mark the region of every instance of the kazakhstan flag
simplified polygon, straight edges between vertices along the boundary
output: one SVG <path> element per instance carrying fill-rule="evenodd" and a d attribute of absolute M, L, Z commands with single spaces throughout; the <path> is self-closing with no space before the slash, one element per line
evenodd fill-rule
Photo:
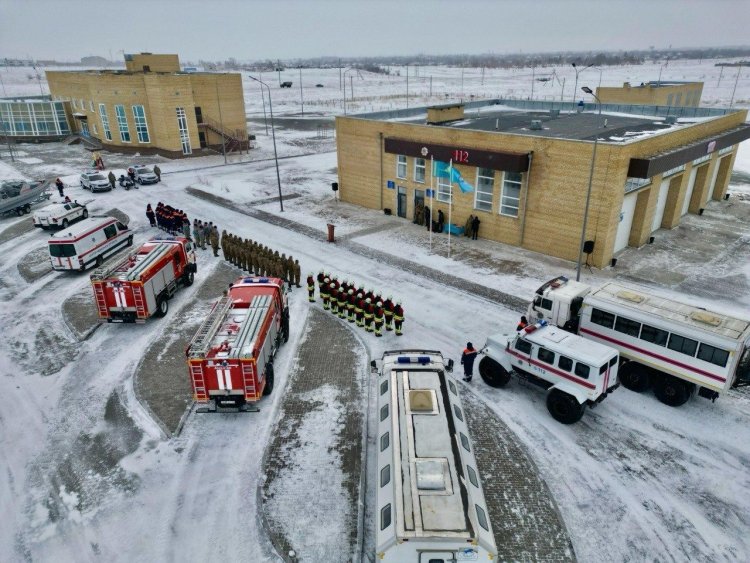
<path fill-rule="evenodd" d="M 452 183 L 457 183 L 463 193 L 473 192 L 473 186 L 464 180 L 459 171 L 455 168 L 451 168 L 448 163 L 446 163 L 439 161 L 435 161 L 434 166 L 433 175 L 436 177 L 450 178 Z"/>

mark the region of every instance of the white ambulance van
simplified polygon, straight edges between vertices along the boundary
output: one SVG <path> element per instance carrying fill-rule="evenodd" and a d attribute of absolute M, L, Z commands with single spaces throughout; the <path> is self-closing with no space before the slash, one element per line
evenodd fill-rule
<path fill-rule="evenodd" d="M 100 266 L 104 260 L 117 252 L 124 247 L 132 245 L 133 239 L 132 230 L 115 218 L 107 216 L 94 216 L 79 222 L 53 235 L 49 240 L 49 251 L 52 268 L 56 270 L 78 270 L 82 271 L 93 265 Z"/>

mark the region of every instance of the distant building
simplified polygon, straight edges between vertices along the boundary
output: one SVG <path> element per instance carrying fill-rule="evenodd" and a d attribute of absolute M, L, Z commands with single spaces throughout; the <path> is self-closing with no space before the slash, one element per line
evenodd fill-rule
<path fill-rule="evenodd" d="M 480 237 L 573 261 L 578 260 L 589 182 L 591 195 L 585 240 L 591 241 L 589 263 L 603 268 L 626 247 L 645 245 L 657 230 L 674 228 L 687 213 L 699 214 L 709 201 L 721 202 L 726 192 L 739 142 L 750 138 L 750 124 L 745 123 L 748 111 L 711 108 L 666 108 L 662 106 L 589 105 L 577 107 L 574 103 L 495 99 L 434 107 L 427 107 L 336 117 L 339 192 L 341 200 L 373 209 L 385 209 L 406 220 L 419 221 L 423 207 L 433 206 L 432 217 L 436 219 L 439 209 L 456 226 L 463 226 L 470 214 L 481 218 Z M 450 181 L 444 167 L 436 177 L 432 175 L 431 160 L 452 164 L 472 189 L 462 190 L 456 178 Z"/>
<path fill-rule="evenodd" d="M 60 101 L 50 101 L 49 96 L 30 96 L 26 97 L 6 98 L 0 99 L 0 138 L 8 137 L 18 142 L 25 141 L 52 141 L 61 139 L 71 134 L 69 103 Z"/>
<path fill-rule="evenodd" d="M 652 81 L 635 86 L 628 82 L 624 83 L 622 87 L 597 87 L 596 95 L 603 104 L 620 104 L 689 107 L 699 107 L 702 94 L 703 82 L 657 81 Z"/>
<path fill-rule="evenodd" d="M 142 53 L 125 55 L 126 70 L 46 71 L 52 100 L 69 102 L 72 129 L 84 136 L 96 138 L 105 148 L 123 152 L 157 153 L 172 157 L 189 156 L 205 148 L 221 151 L 223 145 L 228 152 L 248 148 L 248 139 L 244 100 L 240 74 L 234 73 L 181 72 L 178 55 Z"/>
<path fill-rule="evenodd" d="M 100 56 L 88 56 L 81 58 L 81 65 L 85 66 L 106 67 L 112 63 L 105 58 Z"/>

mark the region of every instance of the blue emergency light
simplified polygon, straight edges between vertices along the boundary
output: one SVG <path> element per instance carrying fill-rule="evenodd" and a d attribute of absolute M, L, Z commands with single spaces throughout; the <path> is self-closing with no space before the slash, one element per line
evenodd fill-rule
<path fill-rule="evenodd" d="M 418 363 L 423 365 L 430 363 L 431 360 L 429 356 L 397 356 L 397 363 L 401 364 L 410 363 Z"/>

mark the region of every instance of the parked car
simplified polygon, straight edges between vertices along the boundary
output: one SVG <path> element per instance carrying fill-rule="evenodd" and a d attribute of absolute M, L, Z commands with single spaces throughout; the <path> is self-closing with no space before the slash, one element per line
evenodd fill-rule
<path fill-rule="evenodd" d="M 160 181 L 157 176 L 154 172 L 152 168 L 144 165 L 134 165 L 129 168 L 133 170 L 135 177 L 135 181 L 139 184 L 154 184 Z"/>
<path fill-rule="evenodd" d="M 86 204 L 89 202 L 79 203 L 73 200 L 73 202 L 54 204 L 46 207 L 36 212 L 33 218 L 34 226 L 46 230 L 51 228 L 60 227 L 65 228 L 71 223 L 80 219 L 86 219 L 89 213 Z"/>
<path fill-rule="evenodd" d="M 322 84 L 316 84 L 316 87 L 318 88 L 322 88 L 325 86 Z"/>
<path fill-rule="evenodd" d="M 91 190 L 92 192 L 106 191 L 110 191 L 112 187 L 107 177 L 102 174 L 98 171 L 92 171 L 81 174 L 80 179 L 80 184 L 82 188 Z"/>
<path fill-rule="evenodd" d="M 283 88 L 291 88 L 293 83 L 290 81 L 285 81 L 280 83 L 280 87 Z"/>

